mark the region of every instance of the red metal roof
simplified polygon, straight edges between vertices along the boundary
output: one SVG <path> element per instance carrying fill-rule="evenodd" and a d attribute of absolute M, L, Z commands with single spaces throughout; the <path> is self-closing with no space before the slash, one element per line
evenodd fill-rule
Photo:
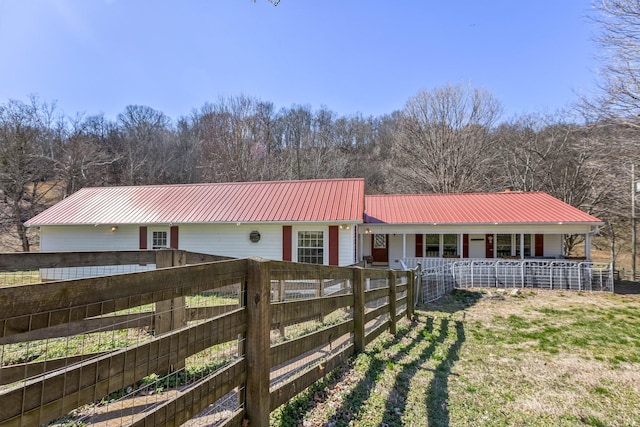
<path fill-rule="evenodd" d="M 599 219 L 542 192 L 505 192 L 499 193 L 449 194 L 393 195 L 366 195 L 364 223 L 411 224 L 463 224 L 488 224 L 553 223 L 581 223 L 602 224 Z"/>
<path fill-rule="evenodd" d="M 364 179 L 358 178 L 293 181 L 283 181 L 142 186 L 118 187 L 90 187 L 82 189 L 28 221 L 26 226 L 87 224 L 165 224 L 231 222 L 295 222 L 362 221 L 364 201 Z"/>

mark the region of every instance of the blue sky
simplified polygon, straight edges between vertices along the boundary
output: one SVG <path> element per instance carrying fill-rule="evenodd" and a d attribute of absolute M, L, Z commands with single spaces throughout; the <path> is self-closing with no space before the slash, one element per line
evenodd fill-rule
<path fill-rule="evenodd" d="M 57 101 L 58 109 L 69 115 L 103 113 L 112 119 L 129 104 L 147 105 L 175 118 L 189 114 L 195 108 L 227 96 L 245 95 L 274 103 L 276 109 L 295 105 L 325 106 L 341 115 L 383 115 L 399 109 L 417 92 L 451 84 L 467 84 L 489 90 L 503 104 L 505 119 L 516 114 L 536 112 L 551 113 L 576 101 L 576 93 L 592 93 L 598 68 L 593 26 L 585 16 L 590 13 L 591 0 L 394 0 L 282 0 L 277 7 L 264 0 L 65 0 L 0 0 L 0 103 L 10 99 L 26 100 L 31 93 L 46 101 Z"/>

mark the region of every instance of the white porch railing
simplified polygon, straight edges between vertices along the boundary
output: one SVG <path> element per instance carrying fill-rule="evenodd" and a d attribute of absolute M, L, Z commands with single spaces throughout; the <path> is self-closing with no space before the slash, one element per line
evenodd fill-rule
<path fill-rule="evenodd" d="M 491 287 L 506 288 L 524 287 L 584 291 L 613 291 L 613 277 L 611 265 L 582 261 L 529 259 L 521 260 L 487 259 L 431 258 L 404 258 L 401 265 L 406 268 L 415 268 L 419 263 L 422 269 L 421 284 L 418 294 L 422 302 L 429 302 L 439 298 L 454 288 Z"/>

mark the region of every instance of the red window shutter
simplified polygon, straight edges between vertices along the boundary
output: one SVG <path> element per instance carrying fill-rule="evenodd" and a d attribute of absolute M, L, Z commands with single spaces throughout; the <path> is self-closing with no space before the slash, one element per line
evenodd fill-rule
<path fill-rule="evenodd" d="M 283 250 L 282 257 L 283 261 L 292 261 L 292 226 L 283 226 L 283 231 L 282 236 L 283 234 L 282 249 Z"/>
<path fill-rule="evenodd" d="M 544 234 L 536 234 L 535 237 L 535 252 L 534 256 L 544 256 Z"/>
<path fill-rule="evenodd" d="M 142 250 L 146 250 L 147 248 L 147 227 L 145 226 L 140 226 L 139 229 L 139 249 Z"/>
<path fill-rule="evenodd" d="M 494 235 L 492 234 L 486 234 L 485 237 L 485 245 L 486 243 L 485 249 L 486 249 L 485 253 L 485 257 L 491 259 L 489 258 L 494 258 L 494 246 L 495 248 Z"/>
<path fill-rule="evenodd" d="M 419 258 L 423 257 L 423 234 L 416 234 L 415 237 L 415 257 Z"/>
<path fill-rule="evenodd" d="M 178 226 L 171 226 L 170 229 L 170 247 L 173 249 L 178 249 L 179 245 L 179 230 Z"/>
<path fill-rule="evenodd" d="M 338 226 L 329 226 L 329 242 L 328 246 L 329 250 L 329 265 L 339 265 L 339 230 Z"/>
<path fill-rule="evenodd" d="M 462 247 L 463 251 L 462 252 L 463 258 L 469 258 L 469 235 L 467 234 L 463 234 L 463 238 Z"/>

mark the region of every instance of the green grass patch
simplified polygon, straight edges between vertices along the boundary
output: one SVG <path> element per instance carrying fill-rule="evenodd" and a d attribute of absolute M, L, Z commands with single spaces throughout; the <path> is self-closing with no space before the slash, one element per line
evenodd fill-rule
<path fill-rule="evenodd" d="M 428 426 L 627 426 L 640 425 L 640 393 L 637 386 L 640 375 L 640 360 L 637 344 L 640 340 L 640 330 L 628 324 L 640 318 L 640 297 L 623 297 L 610 294 L 539 291 L 524 298 L 485 299 L 482 292 L 459 291 L 417 312 L 417 320 L 399 339 L 384 335 L 359 355 L 328 384 L 324 382 L 320 400 L 315 394 L 315 400 L 288 418 L 272 425 L 391 426 L 421 425 Z"/>
<path fill-rule="evenodd" d="M 32 270 L 30 271 L 2 272 L 0 272 L 0 286 L 16 286 L 20 285 L 40 283 L 41 282 L 39 270 Z"/>

